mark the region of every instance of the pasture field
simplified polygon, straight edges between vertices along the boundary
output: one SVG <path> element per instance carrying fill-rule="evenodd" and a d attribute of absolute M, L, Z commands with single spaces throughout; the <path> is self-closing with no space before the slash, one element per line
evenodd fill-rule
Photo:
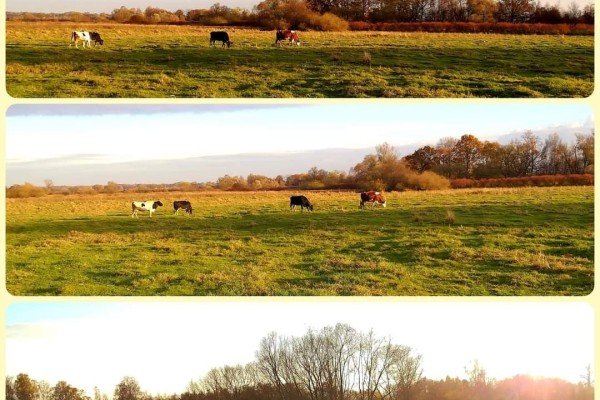
<path fill-rule="evenodd" d="M 593 36 L 523 35 L 383 32 L 300 32 L 301 47 L 274 47 L 275 32 L 226 27 L 235 46 L 229 49 L 209 48 L 209 32 L 220 28 L 163 25 L 81 24 L 58 22 L 20 22 L 8 21 L 6 25 L 6 63 L 7 91 L 13 97 L 87 98 L 91 97 L 230 98 L 240 97 L 267 98 L 455 97 L 587 97 L 593 92 Z M 99 31 L 106 42 L 103 47 L 81 50 L 69 47 L 70 31 L 81 30 Z"/>
<path fill-rule="evenodd" d="M 594 245 L 593 187 L 490 189 L 387 193 L 388 206 L 359 210 L 359 194 L 344 192 L 306 192 L 316 208 L 313 213 L 288 210 L 289 192 L 221 192 L 59 196 L 23 199 L 7 199 L 7 289 L 14 295 L 431 295 L 586 295 L 592 291 L 594 275 Z M 130 218 L 131 200 L 160 199 L 165 205 L 150 218 L 147 214 L 136 219 Z M 172 200 L 190 199 L 194 207 L 193 216 L 173 215 Z"/>

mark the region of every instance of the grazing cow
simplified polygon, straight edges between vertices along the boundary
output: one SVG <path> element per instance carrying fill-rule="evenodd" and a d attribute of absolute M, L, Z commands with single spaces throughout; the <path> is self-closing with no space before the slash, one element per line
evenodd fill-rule
<path fill-rule="evenodd" d="M 313 206 L 310 202 L 305 196 L 301 195 L 302 196 L 291 196 L 290 199 L 290 211 L 294 210 L 296 206 L 300 206 L 302 212 L 306 207 L 308 211 L 313 211 Z"/>
<path fill-rule="evenodd" d="M 222 43 L 222 47 L 225 47 L 226 44 L 228 48 L 234 43 L 230 41 L 228 33 L 224 31 L 214 31 L 210 33 L 210 47 L 216 47 L 215 42 L 217 41 L 221 41 Z"/>
<path fill-rule="evenodd" d="M 186 200 L 182 201 L 175 201 L 173 202 L 174 212 L 176 216 L 178 214 L 178 210 L 181 209 L 185 210 L 185 213 L 191 215 L 192 213 L 192 206 L 190 202 Z"/>
<path fill-rule="evenodd" d="M 151 201 L 136 201 L 132 202 L 132 218 L 138 215 L 138 211 L 149 211 L 150 218 L 152 216 L 153 212 L 155 212 L 158 207 L 163 206 L 163 203 L 157 200 L 153 200 Z"/>
<path fill-rule="evenodd" d="M 103 45 L 104 41 L 103 40 L 98 32 L 77 31 L 73 31 L 71 35 L 71 42 L 69 48 L 74 42 L 76 49 L 78 46 L 78 42 L 81 41 L 83 42 L 83 47 L 91 47 L 91 41 L 94 41 L 96 47 L 98 44 Z"/>
<path fill-rule="evenodd" d="M 296 45 L 300 45 L 300 42 L 299 37 L 296 31 L 292 30 L 278 30 L 276 33 L 276 40 L 275 44 L 279 47 L 281 43 L 281 41 L 286 40 L 288 40 L 288 45 L 292 45 L 295 43 Z"/>
<path fill-rule="evenodd" d="M 98 44 L 102 45 L 104 44 L 104 40 L 101 38 L 99 33 L 97 32 L 90 32 L 90 37 L 93 42 L 94 40 L 95 46 Z"/>
<path fill-rule="evenodd" d="M 381 206 L 386 207 L 386 201 L 384 197 L 380 192 L 370 191 L 368 192 L 362 192 L 360 195 L 361 200 L 360 201 L 360 208 L 364 208 L 365 207 L 365 203 L 371 203 L 371 206 L 374 206 L 376 204 L 383 205 Z"/>

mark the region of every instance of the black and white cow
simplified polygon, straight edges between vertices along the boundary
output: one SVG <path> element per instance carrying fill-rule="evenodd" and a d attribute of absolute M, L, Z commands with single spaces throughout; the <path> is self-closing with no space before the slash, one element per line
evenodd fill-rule
<path fill-rule="evenodd" d="M 78 42 L 81 41 L 83 42 L 83 47 L 91 47 L 91 42 L 94 41 L 95 47 L 99 44 L 102 45 L 104 44 L 104 40 L 99 36 L 101 35 L 97 32 L 77 31 L 73 31 L 71 35 L 71 40 L 70 47 L 74 42 L 76 49 L 78 46 Z"/>
<path fill-rule="evenodd" d="M 306 207 L 308 211 L 313 211 L 313 206 L 307 198 L 307 197 L 306 197 L 302 195 L 298 196 L 291 196 L 290 199 L 290 211 L 294 210 L 296 206 L 300 206 L 302 212 Z"/>
<path fill-rule="evenodd" d="M 150 201 L 136 201 L 132 202 L 132 218 L 137 216 L 139 211 L 149 211 L 150 218 L 159 206 L 163 206 L 162 202 L 158 200 L 152 200 Z"/>
<path fill-rule="evenodd" d="M 174 201 L 173 204 L 174 210 L 174 214 L 177 215 L 179 210 L 180 209 L 184 209 L 185 213 L 191 215 L 192 213 L 192 206 L 190 202 L 186 200 L 182 201 Z"/>
<path fill-rule="evenodd" d="M 214 31 L 210 33 L 210 47 L 216 47 L 215 42 L 217 41 L 221 41 L 222 43 L 222 47 L 225 47 L 226 44 L 228 48 L 234 43 L 230 41 L 228 33 L 224 31 Z"/>
<path fill-rule="evenodd" d="M 288 45 L 292 45 L 295 44 L 299 46 L 300 42 L 299 37 L 296 31 L 292 30 L 278 30 L 276 33 L 276 40 L 275 44 L 279 47 L 281 43 L 281 41 L 286 40 L 288 40 Z"/>

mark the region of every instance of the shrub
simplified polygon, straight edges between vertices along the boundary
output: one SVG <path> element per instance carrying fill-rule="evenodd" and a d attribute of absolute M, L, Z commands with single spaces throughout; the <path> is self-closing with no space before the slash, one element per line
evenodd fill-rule
<path fill-rule="evenodd" d="M 347 31 L 349 28 L 349 23 L 345 20 L 331 13 L 325 13 L 322 15 L 318 15 L 315 17 L 311 27 L 312 29 L 324 31 Z"/>
<path fill-rule="evenodd" d="M 39 197 L 43 196 L 47 193 L 44 188 L 36 186 L 30 183 L 26 183 L 22 185 L 14 185 L 6 190 L 6 198 L 16 198 Z"/>
<path fill-rule="evenodd" d="M 450 188 L 450 182 L 447 178 L 430 171 L 426 171 L 422 173 L 412 173 L 407 176 L 407 185 L 413 189 L 422 190 L 439 190 L 446 189 Z"/>

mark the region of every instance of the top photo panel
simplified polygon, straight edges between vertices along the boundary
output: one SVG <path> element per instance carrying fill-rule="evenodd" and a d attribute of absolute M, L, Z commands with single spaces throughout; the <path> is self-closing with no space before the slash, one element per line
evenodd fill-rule
<path fill-rule="evenodd" d="M 8 94 L 15 98 L 464 98 L 579 98 L 591 96 L 594 86 L 594 2 L 590 0 L 558 0 L 553 2 L 529 0 L 227 0 L 221 2 L 181 0 L 146 0 L 72 1 L 6 0 L 6 86 Z"/>

